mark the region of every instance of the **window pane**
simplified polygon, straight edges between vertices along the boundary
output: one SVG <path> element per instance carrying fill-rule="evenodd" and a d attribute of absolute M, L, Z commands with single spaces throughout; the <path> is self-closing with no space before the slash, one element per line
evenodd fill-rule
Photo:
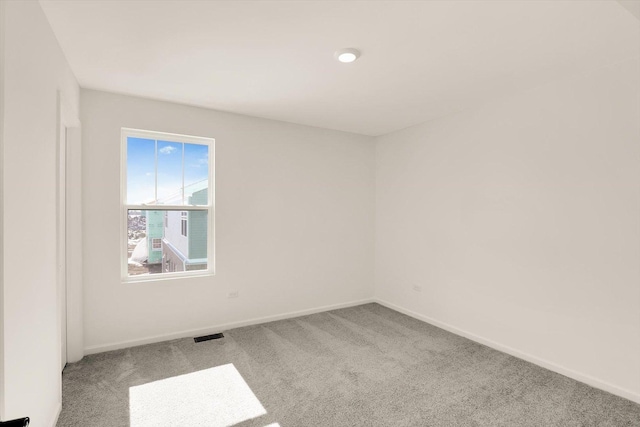
<path fill-rule="evenodd" d="M 127 203 L 132 204 L 141 204 L 155 201 L 155 140 L 131 137 L 127 137 Z"/>
<path fill-rule="evenodd" d="M 170 272 L 201 270 L 207 269 L 208 211 L 191 211 L 187 212 L 159 210 L 128 210 L 128 272 L 130 276 L 137 275 L 160 274 Z"/>
<path fill-rule="evenodd" d="M 158 204 L 183 204 L 182 195 L 182 185 L 183 145 L 182 143 L 163 141 L 157 140 L 157 147 L 158 164 L 157 175 L 157 192 Z"/>
<path fill-rule="evenodd" d="M 204 205 L 208 204 L 209 168 L 209 149 L 207 145 L 128 137 L 127 142 L 127 204 L 143 204 Z"/>
<path fill-rule="evenodd" d="M 208 203 L 209 151 L 209 147 L 205 145 L 184 143 L 184 171 L 185 193 L 185 204 L 194 205 L 205 205 Z"/>

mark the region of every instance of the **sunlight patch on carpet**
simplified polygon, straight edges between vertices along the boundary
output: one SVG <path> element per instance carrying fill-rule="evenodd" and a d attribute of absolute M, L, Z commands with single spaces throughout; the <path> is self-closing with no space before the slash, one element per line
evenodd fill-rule
<path fill-rule="evenodd" d="M 197 426 L 218 427 L 229 427 L 244 421 L 264 415 L 266 411 L 232 363 L 208 369 L 132 387 L 129 390 L 130 422 L 131 427 Z"/>

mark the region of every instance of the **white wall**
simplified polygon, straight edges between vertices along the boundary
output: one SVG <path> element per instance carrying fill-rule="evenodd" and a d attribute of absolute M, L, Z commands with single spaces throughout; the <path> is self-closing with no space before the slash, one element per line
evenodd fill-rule
<path fill-rule="evenodd" d="M 4 407 L 3 420 L 29 416 L 34 427 L 51 426 L 60 408 L 61 388 L 60 357 L 56 280 L 56 167 L 58 96 L 59 90 L 71 107 L 78 110 L 79 89 L 38 2 L 4 1 L 3 5 L 5 14 L 2 24 L 5 42 L 4 61 L 4 160 L 2 165 L 4 205 L 4 222 L 2 231 L 4 275 L 3 280 L 4 386 L 1 398 Z"/>
<path fill-rule="evenodd" d="M 550 84 L 458 114 L 381 137 L 377 142 L 376 297 L 388 304 L 569 375 L 640 402 L 640 176 L 640 61 L 635 59 Z"/>
<path fill-rule="evenodd" d="M 215 329 L 220 325 L 371 298 L 373 280 L 374 182 L 375 145 L 372 138 L 339 132 L 88 90 L 82 90 L 83 153 L 84 281 L 85 344 L 88 352 L 180 335 L 185 331 Z M 120 132 L 121 127 L 212 137 L 216 139 L 216 276 L 167 280 L 148 283 L 122 283 L 120 277 L 120 249 L 118 236 L 120 232 L 119 190 Z M 227 299 L 227 293 L 238 290 L 239 299 Z"/>

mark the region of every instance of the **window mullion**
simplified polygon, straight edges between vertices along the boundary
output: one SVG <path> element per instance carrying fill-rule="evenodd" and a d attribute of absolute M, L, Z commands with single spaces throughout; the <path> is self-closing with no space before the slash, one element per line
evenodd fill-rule
<path fill-rule="evenodd" d="M 184 161 L 185 151 L 185 145 L 186 144 L 182 143 L 182 205 L 186 204 L 185 201 L 185 182 L 184 178 L 185 174 L 185 165 Z"/>
<path fill-rule="evenodd" d="M 154 188 L 154 203 L 156 203 L 157 205 L 158 197 L 157 193 L 158 181 L 158 142 L 156 138 L 155 143 L 155 162 L 154 181 L 155 179 Z"/>
<path fill-rule="evenodd" d="M 138 210 L 161 211 L 207 211 L 213 208 L 211 205 L 187 205 L 183 206 L 179 205 L 125 205 L 125 210 Z"/>

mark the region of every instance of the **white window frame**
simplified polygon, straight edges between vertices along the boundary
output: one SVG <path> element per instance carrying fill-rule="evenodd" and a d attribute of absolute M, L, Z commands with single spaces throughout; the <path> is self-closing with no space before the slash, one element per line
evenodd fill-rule
<path fill-rule="evenodd" d="M 151 250 L 154 251 L 161 251 L 162 249 L 162 239 L 160 238 L 151 238 Z M 155 243 L 155 241 L 159 241 L 160 243 L 160 248 L 156 248 L 153 246 Z"/>
<path fill-rule="evenodd" d="M 121 189 L 120 193 L 121 223 L 121 252 L 120 256 L 121 262 L 121 278 L 123 282 L 146 282 L 200 276 L 215 275 L 215 269 L 215 198 L 215 139 L 211 138 L 127 128 L 121 128 Z M 209 166 L 208 205 L 181 205 L 127 204 L 126 198 L 127 194 L 127 141 L 128 137 L 135 137 L 148 139 L 197 144 L 208 146 Z M 174 272 L 128 276 L 128 252 L 127 248 L 128 242 L 127 230 L 128 224 L 127 218 L 128 210 L 191 211 L 208 211 L 207 254 L 207 269 L 190 271 Z"/>

